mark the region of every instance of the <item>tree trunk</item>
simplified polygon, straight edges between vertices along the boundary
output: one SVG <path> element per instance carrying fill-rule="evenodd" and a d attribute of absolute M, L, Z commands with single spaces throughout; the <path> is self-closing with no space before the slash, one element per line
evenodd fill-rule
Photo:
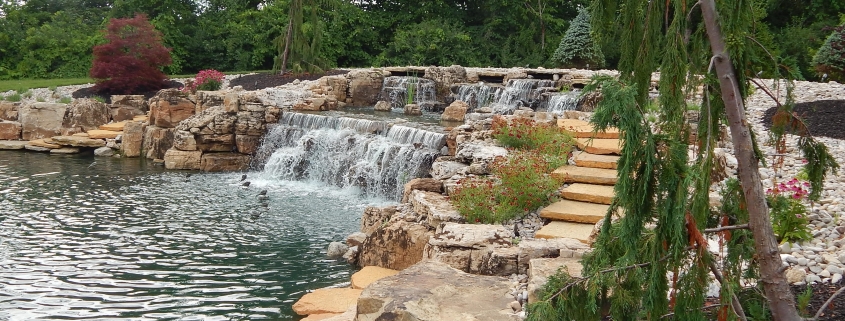
<path fill-rule="evenodd" d="M 721 34 L 714 0 L 701 0 L 701 6 L 707 33 L 714 56 L 714 65 L 720 84 L 720 89 L 725 106 L 735 152 L 739 168 L 738 173 L 746 201 L 749 214 L 749 226 L 754 237 L 755 249 L 759 265 L 764 292 L 772 313 L 773 321 L 794 321 L 801 320 L 795 307 L 794 299 L 787 281 L 781 269 L 782 264 L 772 227 L 758 169 L 758 159 L 755 154 L 748 124 L 745 118 L 745 110 L 727 48 Z"/>
<path fill-rule="evenodd" d="M 288 60 L 289 46 L 291 41 L 292 33 L 292 26 L 293 22 L 292 17 L 289 18 L 289 22 L 286 33 L 284 50 L 282 56 L 282 60 L 280 70 L 280 75 L 284 75 L 286 71 L 287 61 Z"/>

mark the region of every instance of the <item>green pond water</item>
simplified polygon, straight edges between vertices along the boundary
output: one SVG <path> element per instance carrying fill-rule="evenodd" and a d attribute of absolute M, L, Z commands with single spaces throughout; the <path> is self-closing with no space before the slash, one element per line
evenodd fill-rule
<path fill-rule="evenodd" d="M 346 285 L 355 269 L 344 262 L 325 259 L 325 249 L 330 241 L 338 241 L 359 228 L 361 214 L 366 205 L 383 204 L 382 200 L 362 199 L 359 192 L 318 183 L 287 181 L 269 178 L 261 172 L 247 172 L 250 188 L 240 187 L 241 173 L 212 174 L 169 171 L 137 159 L 95 158 L 91 156 L 62 156 L 28 152 L 0 151 L 0 320 L 61 319 L 81 320 L 172 319 L 187 320 L 282 319 L 298 320 L 290 306 L 307 291 L 321 287 Z M 260 199 L 256 196 L 261 189 L 268 190 L 269 199 Z"/>

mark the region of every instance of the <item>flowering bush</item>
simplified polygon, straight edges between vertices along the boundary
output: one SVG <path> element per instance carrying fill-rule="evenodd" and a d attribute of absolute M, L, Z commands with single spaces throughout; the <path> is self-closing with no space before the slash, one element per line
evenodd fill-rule
<path fill-rule="evenodd" d="M 493 135 L 503 146 L 526 150 L 534 150 L 546 156 L 548 160 L 552 162 L 554 167 L 556 168 L 565 164 L 573 145 L 573 140 L 571 136 L 561 130 L 553 124 L 543 123 L 537 123 L 530 119 L 524 118 L 516 118 L 509 121 L 500 116 L 496 116 L 493 120 L 492 127 Z"/>
<path fill-rule="evenodd" d="M 800 201 L 806 199 L 809 193 L 807 189 L 810 186 L 808 182 L 794 178 L 786 183 L 779 183 L 773 188 L 767 190 L 767 201 L 770 208 L 770 214 L 772 218 L 773 229 L 779 241 L 795 242 L 796 241 L 813 239 L 809 225 L 809 221 L 806 215 L 807 209 Z"/>
<path fill-rule="evenodd" d="M 197 90 L 210 91 L 220 90 L 224 77 L 224 73 L 211 69 L 206 70 L 201 70 L 196 76 L 195 80 L 188 80 L 182 90 L 182 91 L 186 92 L 195 93 Z"/>

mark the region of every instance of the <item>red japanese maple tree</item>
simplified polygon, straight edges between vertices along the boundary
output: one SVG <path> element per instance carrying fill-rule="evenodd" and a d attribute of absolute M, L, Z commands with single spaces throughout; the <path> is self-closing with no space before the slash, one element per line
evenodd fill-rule
<path fill-rule="evenodd" d="M 96 80 L 95 91 L 116 94 L 128 94 L 165 88 L 167 77 L 160 68 L 171 63 L 170 49 L 166 48 L 162 43 L 162 35 L 150 23 L 145 14 L 138 14 L 133 18 L 111 19 L 105 32 L 107 43 L 93 47 L 94 58 L 90 72 L 90 76 Z"/>

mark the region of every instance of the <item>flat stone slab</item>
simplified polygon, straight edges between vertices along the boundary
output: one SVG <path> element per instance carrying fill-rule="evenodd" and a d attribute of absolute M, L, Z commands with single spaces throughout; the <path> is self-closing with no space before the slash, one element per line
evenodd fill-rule
<path fill-rule="evenodd" d="M 142 122 L 148 120 L 148 116 L 146 115 L 139 115 L 134 117 L 133 116 L 133 121 Z"/>
<path fill-rule="evenodd" d="M 538 258 L 530 260 L 528 274 L 529 278 L 527 287 L 529 304 L 539 301 L 539 296 L 543 287 L 548 281 L 549 277 L 556 274 L 559 270 L 564 269 L 571 277 L 580 277 L 583 267 L 579 259 L 571 258 Z"/>
<path fill-rule="evenodd" d="M 55 149 L 51 149 L 50 152 L 52 154 L 75 154 L 80 152 L 80 148 L 69 147 L 65 147 L 63 148 Z"/>
<path fill-rule="evenodd" d="M 553 221 L 536 232 L 535 238 L 551 239 L 558 238 L 571 238 L 576 239 L 585 244 L 589 244 L 589 238 L 594 228 L 594 224 L 575 223 L 571 222 L 557 221 Z"/>
<path fill-rule="evenodd" d="M 346 312 L 350 307 L 355 305 L 362 291 L 361 289 L 341 288 L 323 288 L 306 294 L 295 303 L 293 305 L 292 310 L 299 315 L 324 314 L 328 313 L 339 314 Z"/>
<path fill-rule="evenodd" d="M 613 154 L 620 154 L 621 150 L 621 141 L 618 139 L 600 139 L 580 138 L 576 138 L 576 143 L 578 148 L 589 153 L 594 154 L 604 155 Z"/>
<path fill-rule="evenodd" d="M 29 141 L 20 141 L 2 140 L 4 141 L 0 141 L 0 150 L 17 150 L 24 149 L 28 142 Z"/>
<path fill-rule="evenodd" d="M 561 194 L 564 199 L 586 202 L 600 204 L 610 204 L 615 194 L 614 193 L 613 186 L 576 183 L 564 189 Z"/>
<path fill-rule="evenodd" d="M 611 155 L 602 155 L 592 154 L 585 152 L 579 152 L 575 155 L 574 159 L 576 166 L 583 167 L 597 168 L 608 169 L 617 169 L 617 163 L 620 157 Z"/>
<path fill-rule="evenodd" d="M 123 131 L 124 127 L 127 122 L 128 121 L 123 121 L 121 122 L 106 124 L 99 126 L 100 131 L 101 130 L 116 131 Z"/>
<path fill-rule="evenodd" d="M 614 169 L 606 169 L 585 167 L 573 166 L 568 165 L 566 166 L 562 166 L 551 173 L 552 177 L 564 180 L 566 182 L 586 183 L 604 185 L 614 185 L 617 180 L 617 171 Z"/>
<path fill-rule="evenodd" d="M 104 140 L 100 139 L 92 139 L 87 137 L 71 136 L 55 136 L 51 138 L 52 142 L 63 146 L 84 147 L 104 147 L 106 144 Z"/>
<path fill-rule="evenodd" d="M 120 135 L 124 134 L 123 133 L 122 131 L 100 130 L 91 130 L 87 132 L 89 138 L 96 139 L 113 139 Z"/>
<path fill-rule="evenodd" d="M 544 208 L 540 211 L 540 216 L 552 220 L 594 224 L 603 219 L 609 209 L 609 205 L 566 200 L 561 200 L 550 205 Z"/>
<path fill-rule="evenodd" d="M 25 149 L 27 150 L 39 152 L 49 152 L 53 149 L 49 148 L 48 148 L 37 146 L 27 144 L 26 146 L 25 144 Z"/>
<path fill-rule="evenodd" d="M 577 119 L 558 119 L 557 126 L 576 138 L 587 138 L 610 139 L 619 139 L 619 130 L 615 128 L 610 128 L 603 132 L 594 132 L 594 127 L 588 122 Z"/>
<path fill-rule="evenodd" d="M 374 266 L 366 266 L 359 271 L 355 273 L 351 276 L 351 282 L 353 289 L 364 289 L 372 283 L 380 279 L 397 274 L 400 271 Z"/>

